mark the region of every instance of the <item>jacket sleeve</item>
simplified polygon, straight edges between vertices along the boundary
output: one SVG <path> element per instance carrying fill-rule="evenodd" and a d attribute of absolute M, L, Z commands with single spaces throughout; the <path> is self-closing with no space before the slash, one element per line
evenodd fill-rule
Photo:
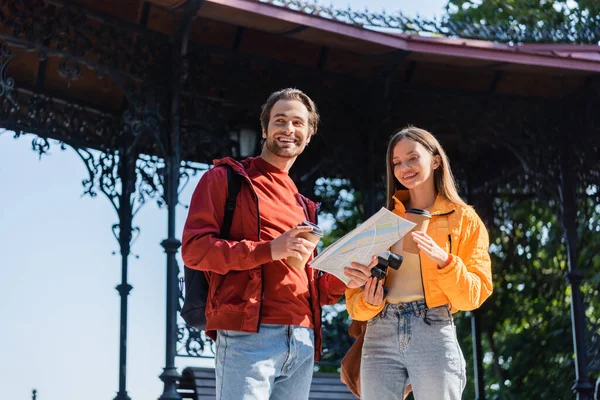
<path fill-rule="evenodd" d="M 489 239 L 487 230 L 474 210 L 470 209 L 466 214 L 467 220 L 461 234 L 461 241 L 457 253 L 452 255 L 452 259 L 449 265 L 444 268 L 438 270 L 438 283 L 450 301 L 454 309 L 467 311 L 478 308 L 491 294 L 493 289 L 492 285 L 491 262 L 489 254 Z"/>
<path fill-rule="evenodd" d="M 385 299 L 381 305 L 377 306 L 372 305 L 365 301 L 362 295 L 364 290 L 360 288 L 355 288 L 353 289 L 347 289 L 345 293 L 346 297 L 346 305 L 349 316 L 354 320 L 361 321 L 369 320 L 379 314 L 386 304 L 387 303 Z"/>
<path fill-rule="evenodd" d="M 270 246 L 270 242 L 266 241 L 259 242 L 247 240 L 236 241 L 220 239 L 219 236 L 224 217 L 224 209 L 227 192 L 227 172 L 225 168 L 216 167 L 206 172 L 202 177 L 193 194 L 183 232 L 182 239 L 182 257 L 186 266 L 193 269 L 207 271 L 224 274 L 230 271 L 235 271 L 252 269 L 267 262 L 272 261 Z M 236 208 L 245 206 L 239 200 L 244 191 L 244 184 L 243 181 Z"/>
<path fill-rule="evenodd" d="M 333 275 L 328 273 L 324 273 L 317 277 L 317 285 L 319 293 L 319 301 L 321 306 L 326 305 L 331 305 L 336 304 L 344 293 L 346 289 L 345 283 Z"/>

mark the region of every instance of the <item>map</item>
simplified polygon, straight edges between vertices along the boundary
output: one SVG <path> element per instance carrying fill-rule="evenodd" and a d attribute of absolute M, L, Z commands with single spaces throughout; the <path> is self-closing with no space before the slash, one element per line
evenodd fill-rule
<path fill-rule="evenodd" d="M 344 267 L 350 266 L 352 261 L 366 265 L 370 264 L 372 255 L 379 255 L 387 250 L 414 227 L 414 223 L 398 216 L 389 210 L 382 208 L 375 214 L 353 230 L 328 247 L 313 260 L 309 266 L 332 274 L 347 284 L 350 280 L 343 273 Z"/>

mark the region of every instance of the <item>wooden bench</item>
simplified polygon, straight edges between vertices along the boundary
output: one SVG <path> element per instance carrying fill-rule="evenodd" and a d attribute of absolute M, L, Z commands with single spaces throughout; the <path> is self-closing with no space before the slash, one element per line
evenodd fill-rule
<path fill-rule="evenodd" d="M 205 400 L 215 400 L 215 372 L 213 368 L 188 367 L 182 372 L 182 376 L 178 388 L 178 392 L 184 399 Z M 310 391 L 309 400 L 356 400 L 356 398 L 340 380 L 339 374 L 333 373 L 314 373 Z"/>

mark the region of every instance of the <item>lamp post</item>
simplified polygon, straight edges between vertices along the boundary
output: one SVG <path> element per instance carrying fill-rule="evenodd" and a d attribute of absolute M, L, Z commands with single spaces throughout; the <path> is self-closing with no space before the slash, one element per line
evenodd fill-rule
<path fill-rule="evenodd" d="M 256 153 L 259 135 L 257 131 L 250 127 L 242 126 L 230 132 L 230 138 L 232 142 L 232 154 L 234 158 L 244 159 L 250 156 L 254 156 Z"/>

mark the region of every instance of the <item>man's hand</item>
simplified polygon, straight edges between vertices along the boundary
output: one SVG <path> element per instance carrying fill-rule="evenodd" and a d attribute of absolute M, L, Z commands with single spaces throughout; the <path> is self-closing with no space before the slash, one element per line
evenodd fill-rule
<path fill-rule="evenodd" d="M 316 246 L 317 245 L 303 238 L 297 237 L 299 234 L 312 231 L 312 227 L 308 226 L 300 226 L 291 229 L 270 242 L 271 254 L 273 260 L 280 260 L 289 257 L 294 257 L 301 260 L 305 257 L 311 254 Z"/>
<path fill-rule="evenodd" d="M 372 261 L 367 267 L 362 264 L 354 262 L 351 263 L 352 267 L 344 267 L 344 275 L 352 280 L 347 284 L 347 288 L 355 288 L 362 287 L 367 281 L 371 275 L 371 270 L 377 263 L 377 256 L 373 256 Z"/>

